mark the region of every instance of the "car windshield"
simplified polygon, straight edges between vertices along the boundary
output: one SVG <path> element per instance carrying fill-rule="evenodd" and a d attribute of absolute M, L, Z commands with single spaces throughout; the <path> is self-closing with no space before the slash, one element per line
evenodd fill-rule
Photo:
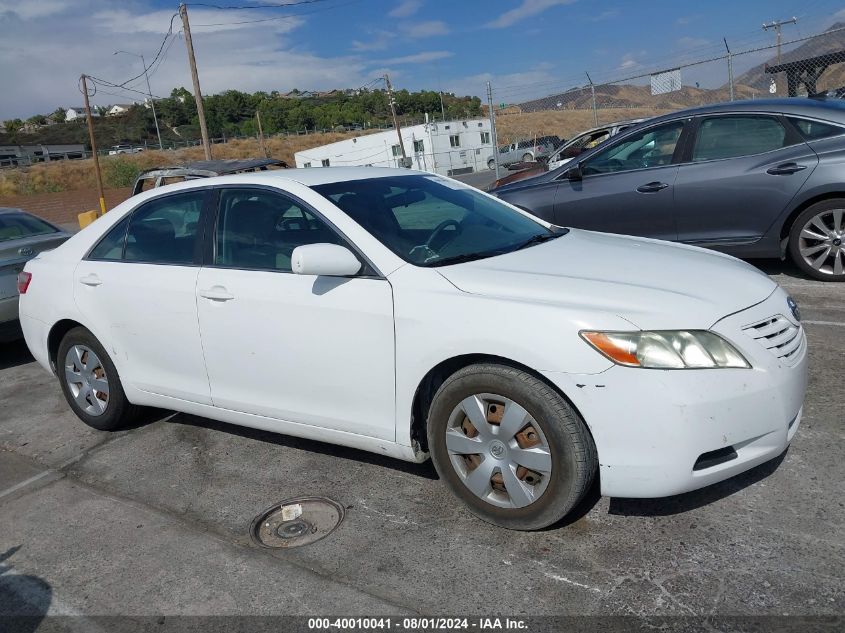
<path fill-rule="evenodd" d="M 314 190 L 327 198 L 397 255 L 406 261 L 421 266 L 437 266 L 484 258 L 524 248 L 563 234 L 563 230 L 551 230 L 493 198 L 487 196 L 472 188 L 435 175 L 409 175 L 364 179 L 313 186 Z"/>
<path fill-rule="evenodd" d="M 39 218 L 22 213 L 10 213 L 6 214 L 0 214 L 0 242 L 3 242 L 57 232 L 54 227 Z"/>

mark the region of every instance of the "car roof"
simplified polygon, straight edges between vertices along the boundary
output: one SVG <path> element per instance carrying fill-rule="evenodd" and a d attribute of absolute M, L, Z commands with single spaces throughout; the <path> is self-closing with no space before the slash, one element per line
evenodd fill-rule
<path fill-rule="evenodd" d="M 845 121 L 845 101 L 837 99 L 823 99 L 799 97 L 741 100 L 694 107 L 677 111 L 651 119 L 650 123 L 679 118 L 724 112 L 764 112 L 781 113 L 814 117 L 829 118 Z"/>
<path fill-rule="evenodd" d="M 162 175 L 188 175 L 192 174 L 205 175 L 223 175 L 270 166 L 286 166 L 285 162 L 277 159 L 267 158 L 257 159 L 230 159 L 195 161 L 173 166 L 158 167 L 146 170 L 139 175 L 140 178 Z"/>

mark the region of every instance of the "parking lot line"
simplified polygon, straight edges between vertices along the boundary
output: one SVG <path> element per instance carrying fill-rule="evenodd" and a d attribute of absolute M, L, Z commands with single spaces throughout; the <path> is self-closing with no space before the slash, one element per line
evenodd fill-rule
<path fill-rule="evenodd" d="M 27 486 L 55 472 L 53 469 L 49 469 L 42 472 L 16 484 L 0 492 L 0 498 L 10 495 L 18 490 Z"/>
<path fill-rule="evenodd" d="M 834 326 L 845 327 L 845 322 L 828 321 L 814 320 L 804 320 L 803 323 L 805 324 Z"/>

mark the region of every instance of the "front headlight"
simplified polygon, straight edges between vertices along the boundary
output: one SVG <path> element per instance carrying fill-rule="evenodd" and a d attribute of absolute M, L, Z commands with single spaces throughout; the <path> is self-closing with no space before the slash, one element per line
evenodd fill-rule
<path fill-rule="evenodd" d="M 698 330 L 681 331 L 594 332 L 584 331 L 579 334 L 598 351 L 617 364 L 632 367 L 666 369 L 735 368 L 750 368 L 748 361 L 729 343 L 718 335 L 708 331 Z"/>

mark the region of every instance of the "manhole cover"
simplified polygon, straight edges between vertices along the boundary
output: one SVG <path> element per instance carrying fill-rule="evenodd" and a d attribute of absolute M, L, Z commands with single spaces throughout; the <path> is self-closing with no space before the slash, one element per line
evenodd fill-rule
<path fill-rule="evenodd" d="M 289 548 L 307 545 L 323 538 L 333 531 L 343 520 L 345 513 L 343 506 L 333 500 L 323 497 L 302 497 L 287 500 L 272 506 L 261 513 L 254 519 L 250 527 L 250 535 L 255 543 L 263 547 L 272 548 Z"/>

